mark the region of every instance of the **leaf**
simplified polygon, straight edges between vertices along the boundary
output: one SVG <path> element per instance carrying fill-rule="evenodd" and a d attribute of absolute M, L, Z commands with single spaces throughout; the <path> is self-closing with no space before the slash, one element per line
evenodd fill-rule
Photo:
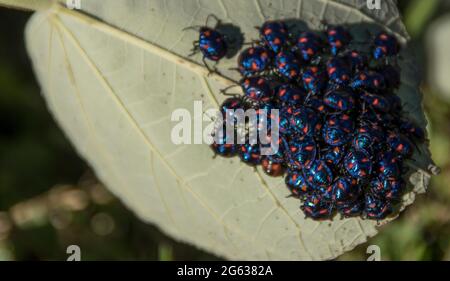
<path fill-rule="evenodd" d="M 185 27 L 204 23 L 207 15 L 213 13 L 225 22 L 239 27 L 248 41 L 258 36 L 254 28 L 267 19 L 293 18 L 302 19 L 313 29 L 320 28 L 322 19 L 331 24 L 350 23 L 355 32 L 383 28 L 392 32 L 404 43 L 409 39 L 393 1 L 382 1 L 382 10 L 367 10 L 366 1 L 294 0 L 268 1 L 264 0 L 244 1 L 223 0 L 185 1 L 127 1 L 121 0 L 109 1 L 91 0 L 82 2 L 82 11 L 71 10 L 59 5 L 37 12 L 29 22 L 26 32 L 27 45 L 37 76 L 50 109 L 79 152 L 92 166 L 101 180 L 134 211 L 144 220 L 155 224 L 172 237 L 192 244 L 229 259 L 310 260 L 331 259 L 353 248 L 377 233 L 377 222 L 355 218 L 320 222 L 304 218 L 297 200 L 289 198 L 282 178 L 271 178 L 243 164 L 237 159 L 212 158 L 213 154 L 208 145 L 174 145 L 170 139 L 170 131 L 174 124 L 169 120 L 173 109 L 185 108 L 192 112 L 194 99 L 204 101 L 204 109 L 215 107 L 225 98 L 218 91 L 239 79 L 238 75 L 227 68 L 235 66 L 236 56 L 222 61 L 217 65 L 223 76 L 216 75 L 208 76 L 199 56 L 186 58 L 197 34 L 192 31 L 182 31 Z M 412 117 L 425 127 L 426 123 L 422 112 L 417 65 L 410 50 L 406 47 L 399 62 L 403 69 L 400 95 Z M 415 157 L 414 171 L 410 176 L 411 191 L 404 198 L 403 207 L 413 202 L 416 193 L 425 191 L 430 178 L 429 167 L 433 167 L 426 144 Z"/>

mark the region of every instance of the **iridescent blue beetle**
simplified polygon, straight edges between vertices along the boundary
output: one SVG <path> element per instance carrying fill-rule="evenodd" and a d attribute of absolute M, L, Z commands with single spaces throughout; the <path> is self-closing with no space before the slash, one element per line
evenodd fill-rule
<path fill-rule="evenodd" d="M 225 56 L 228 50 L 228 47 L 225 36 L 215 29 L 220 22 L 218 18 L 213 15 L 208 15 L 205 26 L 196 26 L 188 27 L 182 30 L 193 29 L 199 31 L 199 39 L 193 42 L 193 48 L 190 56 L 194 55 L 199 51 L 203 54 L 202 61 L 211 73 L 213 71 L 204 60 L 207 59 L 217 62 L 218 61 Z M 217 22 L 216 26 L 214 28 L 208 27 L 208 22 L 210 18 L 215 18 Z"/>
<path fill-rule="evenodd" d="M 351 150 L 347 155 L 344 160 L 344 166 L 349 175 L 357 179 L 367 179 L 371 175 L 372 171 L 372 162 L 368 155 L 366 151 L 360 150 Z"/>
<path fill-rule="evenodd" d="M 302 79 L 304 86 L 306 90 L 314 95 L 320 94 L 323 89 L 327 86 L 327 76 L 326 72 L 320 69 L 320 68 L 316 66 L 313 66 L 309 67 L 304 71 L 302 75 Z"/>
<path fill-rule="evenodd" d="M 325 142 L 331 146 L 340 146 L 348 142 L 348 140 L 350 136 L 344 132 L 341 128 L 337 127 L 329 127 L 326 123 L 323 129 L 323 138 Z"/>
<path fill-rule="evenodd" d="M 306 136 L 299 138 L 294 138 L 288 142 L 284 144 L 287 148 L 285 150 L 286 154 L 285 158 L 289 160 L 289 164 L 296 169 L 310 168 L 312 164 L 316 158 L 317 151 L 316 144 L 313 138 Z"/>
<path fill-rule="evenodd" d="M 277 73 L 291 81 L 299 79 L 300 71 L 300 63 L 297 59 L 294 54 L 288 51 L 282 51 L 277 54 L 277 55 L 275 59 L 275 69 Z"/>
<path fill-rule="evenodd" d="M 261 159 L 260 148 L 259 144 L 251 144 L 248 143 L 240 145 L 238 152 L 240 157 L 242 161 L 250 165 L 256 165 L 260 163 Z"/>
<path fill-rule="evenodd" d="M 301 135 L 312 136 L 321 131 L 322 124 L 320 121 L 319 117 L 315 111 L 309 108 L 303 106 L 299 106 L 293 110 L 292 114 L 290 117 L 290 126 L 293 131 Z"/>
<path fill-rule="evenodd" d="M 400 50 L 400 46 L 397 40 L 394 36 L 389 34 L 385 32 L 380 32 L 375 38 L 373 44 L 374 44 L 373 57 L 378 60 L 379 59 L 387 57 L 394 56 L 398 54 Z"/>
<path fill-rule="evenodd" d="M 294 170 L 290 170 L 289 169 L 285 178 L 285 182 L 287 186 L 291 192 L 292 196 L 297 197 L 302 197 L 313 192 L 314 190 L 311 186 L 307 184 L 300 170 Z"/>
<path fill-rule="evenodd" d="M 336 56 L 338 53 L 346 48 L 352 39 L 352 37 L 348 31 L 344 28 L 341 26 L 335 26 L 333 27 L 329 27 L 327 30 L 327 39 L 332 55 Z"/>
<path fill-rule="evenodd" d="M 351 70 L 349 66 L 344 59 L 335 57 L 334 57 L 330 59 L 329 59 L 326 64 L 328 76 L 331 82 L 338 85 L 346 85 L 350 82 L 351 76 Z"/>
<path fill-rule="evenodd" d="M 343 157 L 345 152 L 345 149 L 341 146 L 335 146 L 333 147 L 328 149 L 324 152 L 321 153 L 321 159 L 325 161 L 330 167 L 336 166 L 339 164 Z"/>
<path fill-rule="evenodd" d="M 365 207 L 364 212 L 367 218 L 371 219 L 380 220 L 384 219 L 385 218 L 390 214 L 392 213 L 392 207 L 390 202 L 370 194 L 366 194 L 365 199 Z"/>
<path fill-rule="evenodd" d="M 237 153 L 238 149 L 238 146 L 233 142 L 227 143 L 229 139 L 230 140 L 225 132 L 225 130 L 224 129 L 220 135 L 218 131 L 216 131 L 216 135 L 214 136 L 214 140 L 215 140 L 211 145 L 211 147 L 215 153 L 224 157 L 229 157 L 233 156 Z"/>
<path fill-rule="evenodd" d="M 322 98 L 318 96 L 311 96 L 305 101 L 304 105 L 315 110 L 316 112 L 321 113 L 326 113 L 328 110 L 328 108 L 326 107 L 324 102 Z"/>
<path fill-rule="evenodd" d="M 238 60 L 238 68 L 242 75 L 247 76 L 259 74 L 267 70 L 271 64 L 272 60 L 272 56 L 270 52 L 261 46 L 251 47 L 246 49 L 240 53 Z"/>
<path fill-rule="evenodd" d="M 322 51 L 324 47 L 324 45 L 323 41 L 319 36 L 314 33 L 310 32 L 302 32 L 299 36 L 296 43 L 296 46 L 300 54 L 304 61 L 309 61 L 317 57 Z"/>
<path fill-rule="evenodd" d="M 396 153 L 401 156 L 405 158 L 409 158 L 412 156 L 413 152 L 413 145 L 409 139 L 402 135 L 394 132 L 391 132 L 388 136 L 386 141 L 389 146 Z"/>
<path fill-rule="evenodd" d="M 401 165 L 400 167 L 401 162 L 394 154 L 394 153 L 390 151 L 386 151 L 381 154 L 380 159 L 378 165 L 378 171 L 380 176 L 384 178 L 397 178 L 400 176 L 401 172 Z"/>
<path fill-rule="evenodd" d="M 352 147 L 356 150 L 362 150 L 368 152 L 366 153 L 371 153 L 372 151 L 372 147 L 374 143 L 374 136 L 373 136 L 368 132 L 357 132 L 353 139 L 352 143 Z"/>
<path fill-rule="evenodd" d="M 307 182 L 313 186 L 322 186 L 320 187 L 328 186 L 330 185 L 333 179 L 333 174 L 331 170 L 325 162 L 321 160 L 314 160 L 309 169 L 305 169 L 303 170 L 304 176 Z"/>
<path fill-rule="evenodd" d="M 316 220 L 321 219 L 328 219 L 332 214 L 333 208 L 331 204 L 325 200 L 324 200 L 319 196 L 315 194 L 313 194 L 306 196 L 306 197 L 303 204 L 301 208 L 304 213 L 306 217 L 309 217 Z"/>
<path fill-rule="evenodd" d="M 402 179 L 388 178 L 380 178 L 376 177 L 370 182 L 369 187 L 369 191 L 374 195 L 379 198 L 383 199 L 384 198 L 393 201 L 399 200 L 404 190 L 405 183 Z"/>
<path fill-rule="evenodd" d="M 386 85 L 385 84 L 384 77 L 380 74 L 376 72 L 372 71 L 361 71 L 356 74 L 353 78 L 349 86 L 355 90 L 360 90 L 379 91 L 384 90 Z"/>
<path fill-rule="evenodd" d="M 351 117 L 350 115 L 343 113 L 344 114 L 337 113 L 339 114 L 333 114 L 329 115 L 325 123 L 325 125 L 331 128 L 333 128 L 337 127 L 344 131 L 344 132 L 348 134 L 353 133 L 355 125 L 355 123 Z"/>
<path fill-rule="evenodd" d="M 298 87 L 291 84 L 282 84 L 276 88 L 275 94 L 275 98 L 283 105 L 292 105 L 294 106 L 302 104 L 306 96 L 306 94 L 303 88 Z"/>
<path fill-rule="evenodd" d="M 336 110 L 341 111 L 346 111 L 353 110 L 355 106 L 355 101 L 352 94 L 346 91 L 342 90 L 331 90 L 324 95 L 324 103 L 329 107 Z"/>
<path fill-rule="evenodd" d="M 268 80 L 264 77 L 250 77 L 243 79 L 241 85 L 246 97 L 255 102 L 268 102 L 273 96 L 273 90 Z"/>
<path fill-rule="evenodd" d="M 289 39 L 289 35 L 287 27 L 285 23 L 281 21 L 267 21 L 260 27 L 259 31 L 261 40 L 265 45 L 275 53 L 279 53 L 288 43 Z"/>
<path fill-rule="evenodd" d="M 332 197 L 333 203 L 339 206 L 345 205 L 356 200 L 361 194 L 362 190 L 355 179 L 338 178 L 333 185 L 333 193 Z"/>
<path fill-rule="evenodd" d="M 370 106 L 374 109 L 381 112 L 389 112 L 391 108 L 389 100 L 382 96 L 377 94 L 372 94 L 366 91 L 363 91 L 359 96 L 366 104 Z"/>

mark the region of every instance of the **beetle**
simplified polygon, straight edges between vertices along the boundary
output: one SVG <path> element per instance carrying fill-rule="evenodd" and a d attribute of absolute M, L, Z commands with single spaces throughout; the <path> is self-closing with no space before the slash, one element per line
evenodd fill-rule
<path fill-rule="evenodd" d="M 389 34 L 385 32 L 381 32 L 376 35 L 376 36 L 373 42 L 374 47 L 373 52 L 373 57 L 377 60 L 381 59 L 382 58 L 394 56 L 398 54 L 400 50 L 400 46 L 397 39 L 392 35 Z"/>
<path fill-rule="evenodd" d="M 300 105 L 304 100 L 306 96 L 306 94 L 303 88 L 295 86 L 291 84 L 281 84 L 283 85 L 278 86 L 275 91 L 275 96 L 278 101 L 283 105 Z"/>
<path fill-rule="evenodd" d="M 310 96 L 309 98 L 305 100 L 304 105 L 315 110 L 316 112 L 325 114 L 326 113 L 328 112 L 328 107 L 326 107 L 324 102 L 322 98 L 318 96 Z"/>
<path fill-rule="evenodd" d="M 349 86 L 355 90 L 358 90 L 381 91 L 385 89 L 385 84 L 384 77 L 380 74 L 374 71 L 359 71 L 353 78 Z"/>
<path fill-rule="evenodd" d="M 330 114 L 327 118 L 325 124 L 326 126 L 331 127 L 337 127 L 344 131 L 344 132 L 348 134 L 353 133 L 355 125 L 355 123 L 351 117 L 351 116 L 345 113 L 338 113 L 334 114 Z"/>
<path fill-rule="evenodd" d="M 195 55 L 199 50 L 202 54 L 202 60 L 204 64 L 208 69 L 211 72 L 215 71 L 209 67 L 205 60 L 206 59 L 216 62 L 223 58 L 226 54 L 228 50 L 228 45 L 226 41 L 226 37 L 216 29 L 219 24 L 220 20 L 213 15 L 209 15 L 204 26 L 193 26 L 182 29 L 184 30 L 193 29 L 198 31 L 199 35 L 198 40 L 193 42 L 193 47 L 189 56 Z M 208 22 L 210 18 L 215 18 L 217 22 L 216 27 L 208 27 Z"/>
<path fill-rule="evenodd" d="M 335 84 L 340 85 L 346 85 L 350 82 L 351 76 L 351 70 L 349 66 L 345 60 L 343 58 L 333 57 L 328 60 L 326 64 L 327 71 L 329 79 Z"/>
<path fill-rule="evenodd" d="M 390 178 L 374 177 L 376 178 L 372 179 L 369 185 L 369 189 L 371 193 L 381 199 L 384 198 L 393 201 L 399 200 L 404 190 L 405 183 L 402 179 Z"/>
<path fill-rule="evenodd" d="M 405 158 L 409 158 L 412 156 L 413 152 L 413 145 L 410 140 L 403 135 L 394 132 L 390 132 L 388 136 L 386 141 L 389 146 L 390 147 L 391 147 L 394 152 L 401 156 Z"/>
<path fill-rule="evenodd" d="M 378 111 L 383 112 L 385 113 L 390 111 L 390 104 L 388 100 L 384 97 L 380 95 L 376 94 L 372 94 L 366 91 L 363 91 L 359 96 L 361 100 L 368 104 L 369 105 L 374 109 Z"/>
<path fill-rule="evenodd" d="M 289 43 L 289 34 L 288 29 L 286 25 L 283 21 L 274 20 L 272 21 L 267 21 L 260 27 L 259 31 L 261 40 L 264 44 L 266 46 L 272 50 L 273 52 L 278 53 Z"/>
<path fill-rule="evenodd" d="M 307 169 L 303 169 L 304 176 L 307 182 L 308 183 L 314 186 L 322 186 L 320 187 L 329 186 L 331 183 L 333 178 L 333 174 L 331 170 L 325 162 L 326 161 L 320 160 L 316 160 L 312 162 L 311 167 Z"/>
<path fill-rule="evenodd" d="M 239 145 L 238 153 L 242 161 L 250 165 L 256 165 L 260 163 L 261 161 L 260 146 L 257 144 L 244 143 L 246 144 Z"/>
<path fill-rule="evenodd" d="M 276 162 L 269 159 L 271 158 L 266 157 L 262 157 L 261 161 L 261 165 L 264 172 L 269 175 L 275 177 L 282 175 L 284 171 L 284 168 L 282 163 Z"/>
<path fill-rule="evenodd" d="M 345 205 L 356 200 L 362 193 L 362 188 L 358 185 L 357 180 L 353 179 L 339 178 L 334 182 L 333 187 L 333 192 L 332 197 L 333 203 L 339 206 L 341 205 Z"/>
<path fill-rule="evenodd" d="M 305 31 L 301 33 L 297 39 L 296 46 L 296 47 L 304 61 L 309 61 L 317 57 L 322 51 L 324 46 L 323 41 L 319 36 L 314 33 Z"/>
<path fill-rule="evenodd" d="M 341 127 L 337 126 L 329 126 L 326 122 L 322 130 L 322 135 L 323 139 L 328 145 L 333 146 L 340 146 L 348 142 L 350 135 L 345 132 Z"/>
<path fill-rule="evenodd" d="M 238 60 L 238 68 L 242 75 L 247 76 L 259 74 L 267 70 L 271 64 L 272 60 L 272 54 L 262 46 L 251 47 L 246 49 L 240 53 Z"/>
<path fill-rule="evenodd" d="M 327 30 L 327 40 L 330 47 L 331 54 L 335 56 L 341 51 L 346 48 L 352 39 L 352 37 L 350 34 L 344 27 L 340 26 L 330 26 Z"/>
<path fill-rule="evenodd" d="M 285 178 L 285 181 L 286 185 L 291 192 L 292 196 L 297 197 L 302 197 L 308 194 L 311 194 L 314 190 L 311 186 L 307 184 L 301 172 L 302 171 L 297 170 L 289 169 Z"/>
<path fill-rule="evenodd" d="M 297 80 L 299 77 L 301 69 L 300 68 L 300 63 L 298 59 L 296 58 L 294 54 L 288 51 L 281 51 L 276 55 L 275 62 L 275 68 L 276 72 L 280 74 L 282 77 L 286 78 L 290 81 Z"/>
<path fill-rule="evenodd" d="M 365 205 L 364 212 L 367 218 L 371 219 L 380 220 L 384 219 L 385 218 L 390 214 L 392 213 L 392 206 L 390 202 L 379 198 L 369 193 L 365 195 Z"/>
<path fill-rule="evenodd" d="M 368 152 L 366 153 L 371 153 L 372 149 L 372 145 L 374 144 L 374 137 L 368 132 L 357 132 L 352 141 L 352 147 L 356 150 L 362 150 Z"/>
<path fill-rule="evenodd" d="M 297 169 L 310 168 L 312 164 L 316 159 L 317 151 L 316 144 L 313 138 L 306 136 L 299 138 L 295 138 L 286 143 L 287 147 L 284 151 L 286 154 L 286 158 L 289 159 L 289 164 L 293 167 Z"/>
<path fill-rule="evenodd" d="M 306 196 L 306 197 L 301 208 L 304 213 L 306 217 L 309 217 L 316 220 L 321 219 L 325 219 L 329 218 L 332 214 L 333 209 L 331 204 L 325 200 L 324 200 L 319 196 L 315 194 L 313 194 Z"/>
<path fill-rule="evenodd" d="M 302 75 L 302 79 L 304 86 L 306 90 L 314 95 L 320 94 L 323 89 L 327 86 L 327 76 L 325 72 L 320 68 L 316 66 L 310 66 L 304 71 Z"/>
<path fill-rule="evenodd" d="M 217 154 L 225 157 L 229 157 L 233 156 L 237 153 L 238 149 L 238 147 L 235 143 L 228 141 L 231 139 L 225 133 L 221 132 L 220 134 L 216 134 L 214 137 L 214 141 L 211 145 L 211 147 L 215 153 L 217 156 Z M 218 131 L 215 132 L 218 133 Z"/>
<path fill-rule="evenodd" d="M 328 149 L 323 153 L 321 155 L 321 159 L 325 161 L 328 165 L 333 166 L 337 166 L 340 162 L 342 159 L 345 152 L 345 149 L 341 146 L 335 146 Z"/>
<path fill-rule="evenodd" d="M 247 77 L 241 81 L 241 86 L 244 92 L 246 97 L 252 101 L 257 103 L 260 102 L 268 102 L 273 96 L 273 89 L 268 79 L 262 76 L 257 77 Z"/>
<path fill-rule="evenodd" d="M 372 171 L 372 162 L 367 152 L 360 150 L 356 150 L 352 149 L 346 156 L 344 159 L 344 166 L 349 175 L 357 179 L 367 179 L 371 175 Z"/>
<path fill-rule="evenodd" d="M 346 91 L 342 90 L 331 90 L 325 94 L 323 99 L 325 104 L 329 107 L 336 110 L 341 111 L 346 111 L 353 110 L 355 107 L 355 99 L 354 99 L 352 94 Z"/>
<path fill-rule="evenodd" d="M 378 163 L 378 171 L 380 176 L 384 178 L 397 178 L 400 176 L 401 172 L 401 165 L 400 167 L 401 161 L 400 162 L 398 158 L 396 158 L 393 152 L 388 150 L 388 151 L 381 152 L 380 157 L 380 159 Z"/>
<path fill-rule="evenodd" d="M 322 125 L 318 116 L 316 112 L 308 107 L 303 106 L 299 106 L 293 110 L 291 115 L 289 119 L 290 125 L 293 131 L 301 135 L 312 136 L 320 132 Z"/>

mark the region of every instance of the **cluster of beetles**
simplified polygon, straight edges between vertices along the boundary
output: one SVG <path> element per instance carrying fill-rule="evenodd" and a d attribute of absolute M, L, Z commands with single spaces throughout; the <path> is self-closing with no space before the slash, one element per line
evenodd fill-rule
<path fill-rule="evenodd" d="M 279 149 L 274 155 L 260 155 L 261 144 L 245 144 L 226 143 L 227 136 L 211 145 L 216 154 L 226 157 L 239 156 L 242 161 L 252 166 L 261 165 L 266 173 L 272 176 L 284 176 L 286 185 L 293 197 L 300 199 L 301 209 L 305 216 L 317 220 L 330 219 L 337 213 L 344 217 L 360 216 L 368 219 L 381 220 L 392 214 L 405 191 L 406 183 L 403 178 L 407 170 L 404 160 L 411 158 L 417 144 L 425 139 L 425 132 L 413 122 L 404 117 L 401 99 L 394 93 L 400 87 L 400 70 L 397 64 L 400 45 L 394 36 L 386 32 L 380 32 L 367 42 L 352 44 L 352 34 L 344 26 L 327 26 L 324 32 L 304 31 L 293 35 L 284 21 L 275 20 L 264 23 L 259 29 L 259 38 L 240 53 L 237 67 L 243 78 L 239 83 L 245 95 L 235 95 L 225 100 L 220 109 L 225 118 L 234 118 L 231 110 L 252 108 L 257 111 L 275 109 L 279 110 L 276 120 L 269 113 L 267 123 L 278 122 L 279 131 L 278 138 Z M 199 41 L 194 43 L 194 50 L 200 51 L 205 59 L 217 62 L 227 54 L 227 38 L 214 28 L 204 26 L 199 29 Z M 350 47 L 357 44 L 366 46 L 365 51 Z"/>

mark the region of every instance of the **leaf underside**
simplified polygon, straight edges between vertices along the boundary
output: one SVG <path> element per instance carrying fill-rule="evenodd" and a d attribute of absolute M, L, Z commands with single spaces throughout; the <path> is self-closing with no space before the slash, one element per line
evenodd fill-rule
<path fill-rule="evenodd" d="M 321 222 L 304 218 L 297 200 L 289 198 L 282 178 L 269 178 L 259 168 L 255 170 L 241 163 L 238 158 L 214 158 L 209 145 L 174 145 L 170 139 L 170 131 L 174 124 L 170 120 L 172 110 L 183 107 L 193 112 L 193 100 L 203 100 L 203 110 L 217 106 L 225 99 L 218 91 L 238 80 L 240 75 L 228 69 L 236 65 L 236 57 L 223 60 L 217 65 L 222 75 L 208 76 L 199 56 L 187 57 L 197 35 L 195 31 L 182 31 L 186 26 L 203 25 L 208 14 L 214 14 L 224 22 L 239 27 L 247 41 L 258 38 L 255 27 L 268 19 L 301 19 L 312 29 L 318 30 L 323 20 L 330 24 L 347 24 L 355 34 L 362 34 L 381 28 L 391 31 L 405 44 L 408 38 L 394 1 L 382 1 L 382 9 L 371 11 L 366 8 L 366 1 L 293 0 L 251 1 L 218 0 L 188 1 L 171 0 L 135 1 L 116 0 L 111 1 L 90 0 L 82 2 L 82 11 L 70 10 L 59 5 L 36 13 L 29 22 L 26 32 L 27 45 L 37 76 L 50 109 L 81 155 L 86 158 L 101 180 L 134 211 L 144 220 L 155 224 L 172 237 L 192 244 L 229 259 L 289 260 L 320 260 L 331 259 L 355 247 L 377 232 L 377 222 L 353 218 Z M 399 94 L 412 118 L 425 128 L 426 124 L 422 111 L 417 66 L 409 49 L 405 47 L 399 61 L 402 68 L 402 84 Z M 432 163 L 425 143 L 410 164 L 415 167 L 409 178 L 411 191 L 405 195 L 402 207 L 412 203 L 416 193 L 425 192 L 430 175 L 427 170 Z"/>

